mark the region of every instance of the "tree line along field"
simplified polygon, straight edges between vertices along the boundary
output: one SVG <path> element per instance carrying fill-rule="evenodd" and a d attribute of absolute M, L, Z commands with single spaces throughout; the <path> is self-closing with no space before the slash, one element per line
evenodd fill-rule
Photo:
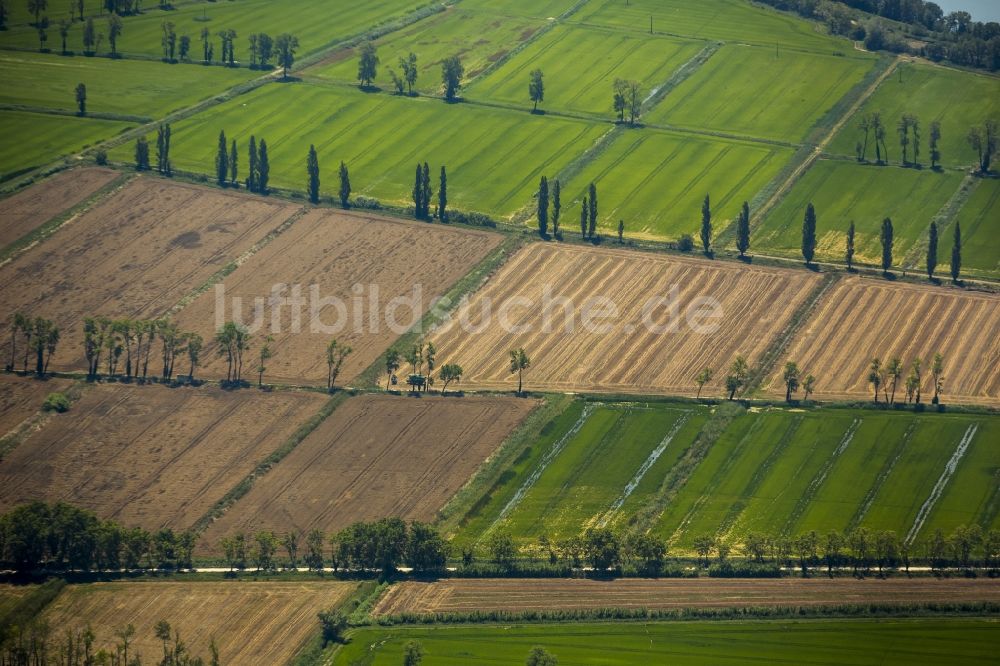
<path fill-rule="evenodd" d="M 31 432 L 0 460 L 0 506 L 4 511 L 31 500 L 63 501 L 95 511 L 99 516 L 152 530 L 164 527 L 188 529 L 265 458 L 289 439 L 298 427 L 318 412 L 327 399 L 316 393 L 288 393 L 228 392 L 215 388 L 203 389 L 99 385 L 87 388 L 67 413 L 54 416 Z M 40 395 L 33 395 L 36 410 L 40 404 Z M 20 383 L 34 385 L 30 379 Z"/>
<path fill-rule="evenodd" d="M 192 654 L 207 657 L 213 639 L 219 650 L 220 664 L 287 664 L 318 629 L 317 613 L 335 606 L 349 596 L 357 586 L 356 582 L 175 582 L 165 581 L 69 585 L 45 609 L 40 618 L 61 634 L 63 629 L 78 630 L 90 625 L 96 637 L 94 649 L 111 649 L 119 640 L 114 633 L 131 623 L 136 631 L 129 655 L 140 654 L 144 663 L 155 662 L 163 650 L 163 644 L 155 635 L 155 623 L 166 619 L 178 633 Z"/>
<path fill-rule="evenodd" d="M 6 180 L 52 162 L 62 156 L 78 152 L 131 128 L 132 124 L 126 122 L 89 118 L 83 118 L 17 111 L 0 110 L 0 131 L 6 136 L 31 138 L 25 141 L 5 141 L 0 147 L 0 181 Z M 71 89 L 66 94 L 73 94 Z"/>
<path fill-rule="evenodd" d="M 587 527 L 651 530 L 669 542 L 672 553 L 692 552 L 694 538 L 707 534 L 737 545 L 750 533 L 790 537 L 813 530 L 821 534 L 863 526 L 875 530 L 892 530 L 912 543 L 921 545 L 938 527 L 948 534 L 962 523 L 995 528 L 1000 520 L 1000 499 L 994 477 L 999 460 L 993 446 L 1000 424 L 995 416 L 896 413 L 841 409 L 810 410 L 777 409 L 731 412 L 729 407 L 712 409 L 691 405 L 574 402 L 542 431 L 459 523 L 455 544 L 479 542 L 496 530 L 507 532 L 527 551 L 535 550 L 541 535 L 555 541 L 575 536 Z"/>
<path fill-rule="evenodd" d="M 334 664 L 345 665 L 361 661 L 379 666 L 399 663 L 406 642 L 414 640 L 421 642 L 427 663 L 450 665 L 477 663 L 521 663 L 535 645 L 544 645 L 563 664 L 601 663 L 616 664 L 632 663 L 743 664 L 753 661 L 773 663 L 804 663 L 835 666 L 846 663 L 865 665 L 885 664 L 932 665 L 943 663 L 990 664 L 995 654 L 996 626 L 991 619 L 928 618 L 899 620 L 776 621 L 628 623 L 488 624 L 484 625 L 372 627 L 353 631 L 351 642 L 336 654 Z"/>
<path fill-rule="evenodd" d="M 123 29 L 118 41 L 118 51 L 126 57 L 162 58 L 162 22 L 173 22 L 178 37 L 186 35 L 191 39 L 191 61 L 201 60 L 200 34 L 204 27 L 208 29 L 215 44 L 215 61 L 220 60 L 220 49 L 216 33 L 222 30 L 234 29 L 241 38 L 237 61 L 249 62 L 245 36 L 257 32 L 265 32 L 274 37 L 284 32 L 298 36 L 301 54 L 309 54 L 366 31 L 380 23 L 403 16 L 421 4 L 417 0 L 373 0 L 363 3 L 337 3 L 336 20 L 330 21 L 330 4 L 319 0 L 285 0 L 279 4 L 265 0 L 241 0 L 237 2 L 190 1 L 173 3 L 170 10 L 162 10 L 154 4 L 143 5 L 141 14 L 122 17 Z M 11 20 L 9 30 L 0 35 L 0 47 L 38 49 L 38 37 L 35 29 L 27 24 L 34 17 L 23 15 Z M 50 17 L 50 25 L 48 47 L 55 52 L 62 48 L 56 24 L 68 14 L 65 3 L 51 3 L 51 7 L 42 13 Z M 97 0 L 85 0 L 84 17 L 93 17 L 96 30 L 106 34 L 107 13 L 101 14 Z M 84 23 L 77 20 L 69 29 L 68 48 L 80 54 L 83 50 L 82 36 Z M 110 50 L 106 38 L 102 52 Z"/>

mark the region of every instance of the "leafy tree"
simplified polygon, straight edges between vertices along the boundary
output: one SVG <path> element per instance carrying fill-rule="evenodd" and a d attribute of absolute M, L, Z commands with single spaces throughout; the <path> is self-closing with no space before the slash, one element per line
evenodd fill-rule
<path fill-rule="evenodd" d="M 224 130 L 222 130 L 219 135 L 216 159 L 216 172 L 217 182 L 219 186 L 226 186 L 229 163 L 227 149 L 227 142 Z"/>
<path fill-rule="evenodd" d="M 936 222 L 932 221 L 930 226 L 928 246 L 926 258 L 926 267 L 928 278 L 934 281 L 934 273 L 937 265 L 938 243 L 938 230 Z"/>
<path fill-rule="evenodd" d="M 855 222 L 852 220 L 848 229 L 846 240 L 845 260 L 848 271 L 853 270 L 853 263 L 855 252 Z"/>
<path fill-rule="evenodd" d="M 194 376 L 194 372 L 197 367 L 200 360 L 200 355 L 203 345 L 203 339 L 198 333 L 189 333 L 187 336 L 187 350 L 189 365 L 188 381 L 193 382 Z"/>
<path fill-rule="evenodd" d="M 749 367 L 747 361 L 742 355 L 738 355 L 731 365 L 725 381 L 726 388 L 729 392 L 729 400 L 734 400 L 735 394 L 741 387 L 745 386 L 749 373 Z"/>
<path fill-rule="evenodd" d="M 589 222 L 588 231 L 588 236 L 592 241 L 596 239 L 596 231 L 598 215 L 598 208 L 597 191 L 595 183 L 591 182 L 588 189 L 589 195 L 587 202 L 587 209 Z"/>
<path fill-rule="evenodd" d="M 959 223 L 956 219 L 955 225 L 950 267 L 951 278 L 954 283 L 958 283 L 961 269 L 961 232 Z"/>
<path fill-rule="evenodd" d="M 376 77 L 377 73 L 377 67 L 380 61 L 376 51 L 375 45 L 370 41 L 366 41 L 360 48 L 360 54 L 357 77 L 362 88 L 366 88 L 370 86 Z"/>
<path fill-rule="evenodd" d="M 141 171 L 150 169 L 149 153 L 148 140 L 144 137 L 139 137 L 136 142 L 134 154 L 135 156 L 136 170 Z"/>
<path fill-rule="evenodd" d="M 931 370 L 932 374 L 934 393 L 932 400 L 932 404 L 939 404 L 940 400 L 940 394 L 943 387 L 944 376 L 943 375 L 943 357 L 939 352 L 934 356 Z"/>
<path fill-rule="evenodd" d="M 706 567 L 708 566 L 709 556 L 711 552 L 716 546 L 716 540 L 710 535 L 704 534 L 695 537 L 693 543 L 694 548 L 699 558 L 699 566 L 703 560 Z"/>
<path fill-rule="evenodd" d="M 308 180 L 307 189 L 310 203 L 319 204 L 320 188 L 320 169 L 317 154 L 314 146 L 311 143 L 307 159 L 307 170 Z"/>
<path fill-rule="evenodd" d="M 157 139 L 157 171 L 162 174 L 168 176 L 172 176 L 172 168 L 169 155 L 170 149 L 171 129 L 169 124 L 164 123 L 158 126 Z M 235 141 L 234 143 L 234 152 L 235 150 Z"/>
<path fill-rule="evenodd" d="M 437 217 L 443 222 L 447 221 L 447 178 L 446 169 L 443 164 L 440 169 L 439 179 L 438 204 Z"/>
<path fill-rule="evenodd" d="M 695 380 L 698 386 L 696 398 L 700 400 L 700 394 L 703 388 L 703 386 L 711 380 L 714 374 L 714 369 L 706 367 L 701 370 L 696 377 Z"/>
<path fill-rule="evenodd" d="M 334 609 L 326 611 L 322 611 L 318 613 L 319 620 L 321 625 L 324 644 L 339 642 L 343 641 L 343 633 L 348 627 L 348 619 L 346 615 Z"/>
<path fill-rule="evenodd" d="M 315 529 L 309 532 L 306 538 L 306 547 L 307 553 L 304 561 L 307 567 L 313 571 L 322 571 L 324 564 L 324 539 L 322 531 Z"/>
<path fill-rule="evenodd" d="M 269 192 L 268 188 L 269 180 L 269 161 L 266 141 L 262 138 L 259 143 L 257 166 L 257 192 L 265 195 Z"/>
<path fill-rule="evenodd" d="M 336 340 L 331 340 L 326 349 L 326 360 L 328 368 L 327 383 L 327 390 L 332 391 L 342 368 L 344 361 L 353 351 L 351 347 L 340 343 Z"/>
<path fill-rule="evenodd" d="M 616 79 L 613 84 L 613 107 L 614 111 L 618 116 L 618 121 L 623 124 L 626 107 L 625 82 L 620 79 Z"/>
<path fill-rule="evenodd" d="M 874 403 L 878 405 L 878 392 L 884 380 L 884 373 L 881 362 L 879 358 L 874 358 L 869 367 L 868 383 L 872 385 L 874 389 Z"/>
<path fill-rule="evenodd" d="M 498 566 L 505 569 L 510 569 L 513 565 L 517 550 L 512 537 L 507 531 L 497 529 L 491 534 L 488 540 L 488 548 L 494 563 Z"/>
<path fill-rule="evenodd" d="M 882 268 L 884 273 L 888 273 L 893 261 L 893 234 L 894 236 L 892 221 L 887 217 L 883 220 L 880 239 L 882 248 Z"/>
<path fill-rule="evenodd" d="M 72 21 L 67 19 L 63 19 L 58 23 L 58 28 L 61 40 L 61 53 L 66 56 L 67 53 L 67 40 Z M 3 0 L 0 0 L 0 26 L 2 26 L 2 17 L 4 13 Z M 112 40 L 112 47 L 114 50 L 114 43 Z"/>
<path fill-rule="evenodd" d="M 526 660 L 526 666 L 557 666 L 558 662 L 556 656 L 551 653 L 541 646 L 536 646 L 531 649 Z"/>
<path fill-rule="evenodd" d="M 203 27 L 200 33 L 200 41 L 202 42 L 203 50 L 203 62 L 206 64 L 211 64 L 213 53 L 213 47 L 210 41 L 210 32 L 207 27 Z"/>
<path fill-rule="evenodd" d="M 349 207 L 351 191 L 351 186 L 349 172 L 345 162 L 342 161 L 339 168 L 339 197 L 342 207 L 345 208 Z"/>
<path fill-rule="evenodd" d="M 552 198 L 552 222 L 553 236 L 557 238 L 561 238 L 559 225 L 561 209 L 561 189 L 560 182 L 557 178 L 553 183 Z"/>
<path fill-rule="evenodd" d="M 175 57 L 174 59 L 177 37 L 174 23 L 169 21 L 163 21 L 161 25 L 162 34 L 161 39 L 161 45 L 163 49 L 163 57 L 166 62 L 175 62 Z"/>
<path fill-rule="evenodd" d="M 511 374 L 517 373 L 518 377 L 518 385 L 517 394 L 521 395 L 523 386 L 522 381 L 523 371 L 531 367 L 531 361 L 523 348 L 520 348 L 509 352 L 510 360 L 509 369 Z"/>
<path fill-rule="evenodd" d="M 384 361 L 387 374 L 387 381 L 386 390 L 388 391 L 390 386 L 390 382 L 396 371 L 400 369 L 401 361 L 400 352 L 392 347 L 385 352 Z"/>
<path fill-rule="evenodd" d="M 800 382 L 801 373 L 796 363 L 792 361 L 788 361 L 785 365 L 783 373 L 783 378 L 786 388 L 786 402 L 791 402 L 792 395 L 798 390 Z"/>
<path fill-rule="evenodd" d="M 34 15 L 34 23 L 37 25 L 40 21 L 40 13 L 46 10 L 48 5 L 46 0 L 28 0 L 27 5 L 28 11 Z"/>
<path fill-rule="evenodd" d="M 445 90 L 445 98 L 447 102 L 454 102 L 461 87 L 461 82 L 464 75 L 464 68 L 458 56 L 452 56 L 443 60 L 442 67 L 442 80 Z"/>
<path fill-rule="evenodd" d="M 537 112 L 538 104 L 544 100 L 544 83 L 542 70 L 536 68 L 530 72 L 529 79 L 529 96 L 533 104 L 533 112 Z"/>
<path fill-rule="evenodd" d="M 888 404 L 893 404 L 897 386 L 903 372 L 903 363 L 899 357 L 892 357 L 886 367 L 885 374 L 891 388 L 891 391 L 887 399 Z"/>
<path fill-rule="evenodd" d="M 258 34 L 259 64 L 260 68 L 270 68 L 269 61 L 274 54 L 275 44 L 275 40 L 265 33 Z M 294 61 L 294 48 L 297 47 L 297 40 L 292 46 L 292 61 Z"/>
<path fill-rule="evenodd" d="M 262 379 L 263 375 L 266 370 L 266 363 L 273 355 L 273 353 L 270 346 L 273 341 L 273 336 L 267 335 L 259 351 L 257 371 L 258 373 L 258 388 L 262 388 Z"/>
<path fill-rule="evenodd" d="M 242 376 L 243 354 L 249 347 L 250 335 L 246 328 L 231 321 L 226 323 L 216 332 L 215 341 L 217 345 L 217 354 L 227 359 L 227 382 L 236 383 L 240 382 Z"/>
<path fill-rule="evenodd" d="M 75 87 L 75 97 L 78 108 L 78 115 L 82 116 L 86 115 L 86 106 L 87 94 L 86 85 L 81 82 Z"/>
<path fill-rule="evenodd" d="M 46 51 L 45 44 L 48 38 L 47 31 L 49 24 L 47 17 L 43 17 L 41 21 L 36 23 L 36 29 L 39 41 L 39 50 L 43 52 Z"/>
<path fill-rule="evenodd" d="M 939 121 L 933 121 L 930 126 L 929 144 L 931 160 L 933 169 L 937 169 L 941 159 L 941 154 L 939 148 L 939 144 L 941 137 L 941 126 Z"/>
<path fill-rule="evenodd" d="M 284 534 L 281 538 L 281 542 L 288 556 L 288 568 L 292 570 L 296 569 L 298 565 L 298 555 L 299 533 L 293 530 Z"/>
<path fill-rule="evenodd" d="M 87 54 L 93 54 L 96 41 L 96 34 L 94 24 L 92 18 L 88 18 L 85 23 L 82 33 L 82 40 L 84 47 L 84 52 Z"/>
<path fill-rule="evenodd" d="M 623 236 L 625 228 L 624 221 L 620 219 L 617 230 L 619 243 L 622 244 L 623 242 Z"/>
<path fill-rule="evenodd" d="M 410 526 L 406 547 L 406 560 L 415 571 L 420 572 L 442 571 L 447 561 L 449 546 L 446 540 L 429 524 L 413 521 Z"/>
<path fill-rule="evenodd" d="M 400 57 L 399 61 L 400 67 L 403 72 L 403 76 L 408 88 L 408 93 L 412 96 L 414 86 L 418 77 L 417 57 L 415 53 L 410 52 L 406 59 Z"/>
<path fill-rule="evenodd" d="M 117 57 L 117 41 L 123 30 L 123 23 L 117 14 L 111 14 L 108 20 L 108 37 L 111 48 L 111 57 Z M 182 59 L 186 54 L 186 49 L 182 49 Z M 65 35 L 63 38 L 63 49 L 65 52 Z M 186 37 L 181 40 L 188 39 Z"/>
<path fill-rule="evenodd" d="M 814 205 L 810 202 L 807 206 L 803 221 L 802 234 L 802 252 L 806 265 L 810 266 L 814 257 L 816 245 L 816 228 L 817 220 Z"/>
<path fill-rule="evenodd" d="M 602 527 L 588 527 L 583 535 L 585 555 L 595 569 L 602 571 L 618 566 L 621 561 L 621 545 L 617 536 L 610 528 Z"/>
<path fill-rule="evenodd" d="M 710 196 L 706 193 L 702 208 L 702 217 L 701 230 L 700 234 L 703 247 L 703 251 L 706 256 L 711 256 L 711 246 L 712 228 L 711 215 Z"/>
<path fill-rule="evenodd" d="M 744 258 L 746 252 L 750 246 L 750 211 L 748 202 L 744 201 L 737 222 L 737 248 L 741 258 Z"/>
<path fill-rule="evenodd" d="M 448 385 L 453 382 L 459 382 L 462 376 L 463 370 L 461 366 L 457 364 L 445 364 L 440 369 L 439 376 L 443 383 L 442 390 L 442 395 L 446 392 Z"/>
<path fill-rule="evenodd" d="M 295 52 L 299 46 L 299 42 L 295 36 L 286 33 L 278 36 L 274 42 L 274 47 L 276 52 L 278 64 L 283 69 L 282 78 L 287 80 L 287 74 L 294 64 L 295 56 Z"/>
<path fill-rule="evenodd" d="M 546 237 L 548 232 L 548 215 L 549 201 L 548 182 L 546 176 L 542 175 L 540 180 L 537 198 L 537 219 L 539 232 L 541 236 Z"/>
<path fill-rule="evenodd" d="M 971 147 L 977 154 L 977 163 L 979 172 L 985 175 L 989 172 L 993 157 L 996 153 L 998 140 L 998 122 L 992 119 L 986 121 L 982 128 L 972 127 L 967 135 L 967 139 Z"/>

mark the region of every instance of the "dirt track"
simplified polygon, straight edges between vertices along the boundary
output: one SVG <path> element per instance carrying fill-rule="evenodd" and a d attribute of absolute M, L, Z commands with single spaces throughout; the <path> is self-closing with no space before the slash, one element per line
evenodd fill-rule
<path fill-rule="evenodd" d="M 152 529 L 161 527 L 188 528 L 266 456 L 281 445 L 302 422 L 319 410 L 326 397 L 310 393 L 262 393 L 250 390 L 231 393 L 212 388 L 188 388 L 170 389 L 158 386 L 99 385 L 88 388 L 69 412 L 50 418 L 43 428 L 22 441 L 0 464 L 0 512 L 29 500 L 67 501 L 124 523 Z"/>
<path fill-rule="evenodd" d="M 821 278 L 807 272 L 739 266 L 735 264 L 606 248 L 574 247 L 535 243 L 519 251 L 476 295 L 459 316 L 430 336 L 441 351 L 438 363 L 457 362 L 465 369 L 463 385 L 479 388 L 516 388 L 516 377 L 509 373 L 507 351 L 523 346 L 533 363 L 524 376 L 528 389 L 609 391 L 694 395 L 696 374 L 707 366 L 715 369 L 715 377 L 702 394 L 721 394 L 725 368 L 740 353 L 752 364 L 787 323 L 796 306 L 805 299 Z M 620 313 L 607 333 L 583 330 L 581 309 L 590 297 L 608 297 Z M 716 332 L 696 333 L 685 316 L 698 297 L 714 298 L 722 308 Z M 665 305 L 651 308 L 645 321 L 658 325 L 677 322 L 678 330 L 659 332 L 644 325 L 643 309 L 654 298 L 667 297 L 676 285 L 679 316 L 673 316 Z M 506 332 L 500 324 L 500 306 L 514 296 L 530 298 L 534 305 L 510 310 L 509 323 L 530 326 L 529 332 Z M 493 308 L 492 322 L 480 332 L 465 332 L 459 322 L 463 316 L 475 327 L 484 322 L 482 307 L 490 302 Z M 568 332 L 562 325 L 566 309 L 554 300 L 566 297 L 576 306 L 575 331 Z M 549 310 L 550 332 L 545 332 L 544 293 L 550 288 L 554 305 Z"/>
<path fill-rule="evenodd" d="M 621 579 L 606 581 L 575 579 L 539 580 L 496 579 L 456 579 L 430 583 L 406 582 L 392 586 L 377 603 L 373 615 L 392 615 L 406 613 L 466 612 L 476 610 L 560 610 L 610 608 L 712 608 L 762 606 L 802 606 L 848 604 L 1000 601 L 1000 580 L 914 578 L 866 579 L 816 577 L 808 579 L 795 578 L 779 579 Z"/>
<path fill-rule="evenodd" d="M 96 635 L 95 650 L 105 646 L 113 651 L 116 639 L 113 633 L 129 624 L 135 625 L 136 637 L 129 655 L 141 654 L 143 663 L 158 663 L 158 655 L 162 655 L 162 643 L 155 637 L 154 624 L 164 619 L 177 630 L 192 654 L 209 660 L 209 643 L 214 636 L 222 664 L 286 664 L 308 638 L 320 630 L 316 613 L 336 605 L 355 589 L 356 582 L 318 582 L 296 583 L 272 582 L 163 582 L 99 583 L 68 586 L 46 609 L 43 616 L 60 639 L 64 629 L 80 630 L 89 623 Z"/>
<path fill-rule="evenodd" d="M 353 353 L 346 361 L 338 383 L 347 382 L 368 366 L 399 336 L 387 328 L 385 316 L 376 316 L 377 331 L 370 324 L 372 289 L 377 290 L 381 313 L 393 298 L 411 295 L 413 286 L 420 284 L 422 293 L 420 315 L 429 308 L 431 300 L 441 295 L 503 240 L 500 235 L 418 223 L 389 220 L 328 210 L 312 210 L 224 280 L 227 319 L 232 318 L 234 296 L 243 300 L 241 320 L 250 325 L 254 320 L 253 299 L 268 299 L 275 284 L 289 285 L 283 295 L 291 296 L 291 285 L 301 285 L 300 332 L 294 332 L 291 306 L 282 306 L 278 315 L 279 327 L 272 331 L 273 307 L 263 307 L 263 328 L 254 334 L 256 340 L 272 333 L 274 357 L 268 362 L 267 377 L 274 382 L 324 384 L 326 379 L 325 347 L 334 338 L 353 347 Z M 208 341 L 216 327 L 216 292 L 212 289 L 183 309 L 176 317 L 182 328 L 199 331 Z M 334 305 L 317 305 L 320 321 L 327 326 L 343 325 L 340 331 L 312 331 L 310 288 L 316 284 L 320 298 L 341 300 L 346 307 L 340 315 Z M 224 377 L 226 366 L 210 347 L 205 355 L 205 374 Z M 398 310 L 398 322 L 409 321 L 413 310 L 407 306 Z M 364 289 L 357 301 L 362 309 L 358 317 L 355 284 Z"/>
<path fill-rule="evenodd" d="M 869 364 L 874 356 L 886 363 L 897 354 L 907 366 L 897 388 L 896 399 L 905 400 L 904 384 L 911 360 L 918 356 L 923 359 L 923 399 L 928 403 L 934 392 L 930 368 L 934 353 L 941 353 L 945 359 L 944 401 L 1000 405 L 1000 296 L 938 287 L 891 283 L 877 280 L 853 277 L 841 280 L 826 296 L 797 334 L 784 360 L 796 360 L 801 371 L 817 376 L 816 397 L 820 399 L 871 398 L 873 393 L 867 381 Z M 766 388 L 773 395 L 785 394 L 779 370 L 785 365 L 783 359 Z"/>
<path fill-rule="evenodd" d="M 97 167 L 86 167 L 63 172 L 0 201 L 0 247 L 4 247 L 25 235 L 44 223 L 76 205 L 119 176 L 119 172 L 110 169 Z"/>
<path fill-rule="evenodd" d="M 0 268 L 0 281 L 5 287 L 0 295 L 0 341 L 9 337 L 9 321 L 15 311 L 50 318 L 62 329 L 61 343 L 50 367 L 55 370 L 84 368 L 82 322 L 84 316 L 153 318 L 164 314 L 187 293 L 206 282 L 212 275 L 293 214 L 299 207 L 248 195 L 234 194 L 152 178 L 139 178 L 67 224 L 37 246 Z"/>
<path fill-rule="evenodd" d="M 202 546 L 216 549 L 220 539 L 239 530 L 273 529 L 277 531 L 321 529 L 330 532 L 356 521 L 393 517 L 429 521 L 536 404 L 532 401 L 512 398 L 455 398 L 364 395 L 352 398 L 338 408 L 285 459 L 255 483 L 251 491 L 206 530 Z"/>

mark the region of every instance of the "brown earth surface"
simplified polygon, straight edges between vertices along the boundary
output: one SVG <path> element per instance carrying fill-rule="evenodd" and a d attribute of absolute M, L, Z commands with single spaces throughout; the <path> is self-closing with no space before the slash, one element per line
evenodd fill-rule
<path fill-rule="evenodd" d="M 511 398 L 457 397 L 447 398 L 427 396 L 416 398 L 386 395 L 362 395 L 347 400 L 272 470 L 257 480 L 252 489 L 204 532 L 202 546 L 216 550 L 221 539 L 240 530 L 253 531 L 263 528 L 278 531 L 319 529 L 330 532 L 357 521 L 393 517 L 429 521 L 536 405 L 534 401 Z"/>
<path fill-rule="evenodd" d="M 143 663 L 157 663 L 162 654 L 162 644 L 153 631 L 156 623 L 164 619 L 178 632 L 192 655 L 202 656 L 208 664 L 210 641 L 214 638 L 223 664 L 286 664 L 319 628 L 317 613 L 343 601 L 358 585 L 351 582 L 165 582 L 98 583 L 68 586 L 45 610 L 42 617 L 61 636 L 64 629 L 80 630 L 89 624 L 96 635 L 95 650 L 105 648 L 112 652 L 117 641 L 114 632 L 132 623 L 137 631 L 129 655 L 141 655 Z"/>
<path fill-rule="evenodd" d="M 57 379 L 36 380 L 32 377 L 19 377 L 11 375 L 0 375 L 0 440 L 16 430 L 27 420 L 38 413 L 48 393 L 63 391 L 73 383 L 69 380 Z"/>
<path fill-rule="evenodd" d="M 415 308 L 420 316 L 429 309 L 432 300 L 443 294 L 503 240 L 496 234 L 380 218 L 331 210 L 312 210 L 224 280 L 225 312 L 222 320 L 241 319 L 258 338 L 273 334 L 273 357 L 267 364 L 267 378 L 274 382 L 325 384 L 327 375 L 326 346 L 333 338 L 352 347 L 337 383 L 348 382 L 371 364 L 407 328 Z M 219 288 L 206 292 L 176 315 L 182 329 L 198 331 L 207 341 L 220 324 L 216 317 Z M 291 305 L 272 307 L 268 299 L 275 285 L 287 285 L 284 296 L 292 296 L 292 286 L 299 285 L 301 298 L 299 332 L 294 331 Z M 403 306 L 396 313 L 402 328 L 391 330 L 384 315 L 392 298 L 413 295 L 414 285 L 420 285 L 421 303 L 414 308 Z M 210 344 L 206 346 L 204 374 L 225 377 L 226 364 Z M 340 299 L 345 309 L 310 299 L 314 284 L 321 299 Z M 313 328 L 311 312 L 315 306 L 325 330 Z M 253 307 L 257 298 L 267 302 L 258 320 Z M 234 315 L 235 297 L 242 299 L 238 317 Z M 377 290 L 379 306 L 371 308 L 373 290 Z M 374 311 L 377 328 L 371 326 L 370 316 Z M 361 284 L 360 299 L 354 288 Z M 360 317 L 355 302 L 361 303 Z"/>
<path fill-rule="evenodd" d="M 694 395 L 697 389 L 695 377 L 705 367 L 715 368 L 715 375 L 702 394 L 721 394 L 726 367 L 741 353 L 752 365 L 788 323 L 792 313 L 818 284 L 821 278 L 809 272 L 772 269 L 609 248 L 571 247 L 536 242 L 519 251 L 451 320 L 430 335 L 439 351 L 438 364 L 456 362 L 464 368 L 463 385 L 478 388 L 516 388 L 518 378 L 509 372 L 508 350 L 523 347 L 533 363 L 524 375 L 526 389 Z M 619 315 L 609 320 L 591 319 L 592 331 L 585 330 L 583 311 L 590 297 L 608 297 Z M 722 311 L 715 323 L 715 332 L 697 332 L 698 319 L 691 316 L 699 306 L 699 297 L 715 299 Z M 563 325 L 568 308 L 554 299 L 567 298 L 575 309 L 574 331 Z M 515 306 L 508 311 L 508 323 L 531 328 L 526 332 L 507 331 L 501 323 L 507 302 Z M 677 315 L 654 299 L 669 298 L 676 286 Z M 492 304 L 492 320 L 484 326 L 484 306 Z M 513 297 L 527 298 L 533 303 L 526 307 L 511 301 Z M 549 309 L 544 306 L 547 289 L 551 296 Z M 545 332 L 546 311 L 550 326 Z M 678 324 L 673 332 L 666 326 Z"/>
<path fill-rule="evenodd" d="M 923 358 L 923 400 L 929 402 L 933 394 L 933 382 L 930 369 L 934 353 L 944 356 L 943 401 L 1000 405 L 1000 295 L 938 287 L 891 283 L 856 277 L 839 280 L 803 325 L 765 389 L 773 395 L 785 395 L 781 372 L 787 359 L 796 361 L 801 371 L 817 377 L 815 396 L 820 399 L 872 399 L 872 389 L 867 380 L 872 358 L 879 357 L 885 365 L 894 356 L 898 356 L 906 367 L 897 387 L 896 398 L 905 401 L 905 381 L 913 358 Z"/>
<path fill-rule="evenodd" d="M 0 512 L 30 500 L 65 501 L 95 511 L 99 516 L 150 529 L 165 527 L 184 529 L 191 526 L 271 452 L 280 447 L 305 420 L 319 411 L 326 398 L 320 394 L 283 392 L 263 393 L 252 390 L 228 392 L 215 388 L 168 388 L 160 386 L 97 385 L 88 388 L 68 412 L 51 417 L 41 429 L 28 436 L 0 464 Z"/>
<path fill-rule="evenodd" d="M 85 167 L 62 172 L 0 201 L 0 247 L 4 247 L 24 236 L 49 220 L 78 204 L 118 177 L 119 173 L 111 169 L 98 167 Z"/>
<path fill-rule="evenodd" d="M 53 319 L 62 331 L 61 342 L 50 367 L 54 370 L 84 369 L 82 322 L 85 316 L 152 318 L 164 315 L 171 307 L 301 208 L 295 205 L 153 178 L 138 178 L 66 224 L 45 241 L 0 268 L 0 283 L 6 286 L 0 294 L 0 340 L 9 337 L 10 317 L 16 312 Z"/>
<path fill-rule="evenodd" d="M 605 608 L 646 608 L 650 609 L 833 605 L 837 604 L 963 602 L 1000 601 L 1000 580 L 914 578 L 866 579 L 817 577 L 808 579 L 619 579 L 606 581 L 581 579 L 460 579 L 431 582 L 405 582 L 394 585 L 380 598 L 373 610 L 374 615 L 394 615 L 402 613 L 436 613 L 502 610 L 509 611 L 546 611 Z"/>

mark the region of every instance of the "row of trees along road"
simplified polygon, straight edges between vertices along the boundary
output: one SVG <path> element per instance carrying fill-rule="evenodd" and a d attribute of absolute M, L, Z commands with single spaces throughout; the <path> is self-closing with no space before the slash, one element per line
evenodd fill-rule
<path fill-rule="evenodd" d="M 872 359 L 868 369 L 867 382 L 873 389 L 873 402 L 879 404 L 879 392 L 882 391 L 883 402 L 888 405 L 896 404 L 896 393 L 907 367 L 909 371 L 902 385 L 905 392 L 905 403 L 922 404 L 921 388 L 924 380 L 923 360 L 918 356 L 907 365 L 898 357 L 893 357 L 885 364 L 877 357 Z M 938 353 L 932 359 L 930 370 L 933 388 L 932 405 L 940 404 L 944 381 L 944 357 Z"/>
<path fill-rule="evenodd" d="M 60 331 L 53 321 L 40 317 L 33 317 L 20 313 L 15 313 L 12 318 L 11 326 L 10 349 L 9 359 L 5 367 L 8 372 L 15 370 L 17 362 L 20 357 L 23 372 L 28 373 L 29 359 L 34 356 L 35 373 L 41 376 L 47 372 L 49 363 L 58 346 L 60 338 Z M 23 353 L 19 355 L 18 346 L 18 340 L 22 340 Z"/>
<path fill-rule="evenodd" d="M 889 164 L 889 154 L 886 138 L 888 129 L 880 111 L 875 111 L 868 114 L 863 114 L 857 126 L 862 136 L 857 142 L 855 147 L 856 157 L 859 162 L 866 162 L 869 152 L 869 146 L 874 147 L 876 164 Z M 966 137 L 968 143 L 976 156 L 976 168 L 982 174 L 988 174 L 997 149 L 998 133 L 998 122 L 989 118 L 982 127 L 976 126 L 971 127 Z M 897 122 L 896 131 L 901 152 L 901 165 L 920 167 L 921 139 L 921 127 L 918 117 L 910 113 L 904 113 Z M 941 123 L 935 120 L 929 126 L 929 146 L 931 166 L 934 170 L 939 168 L 942 156 L 940 151 Z"/>

